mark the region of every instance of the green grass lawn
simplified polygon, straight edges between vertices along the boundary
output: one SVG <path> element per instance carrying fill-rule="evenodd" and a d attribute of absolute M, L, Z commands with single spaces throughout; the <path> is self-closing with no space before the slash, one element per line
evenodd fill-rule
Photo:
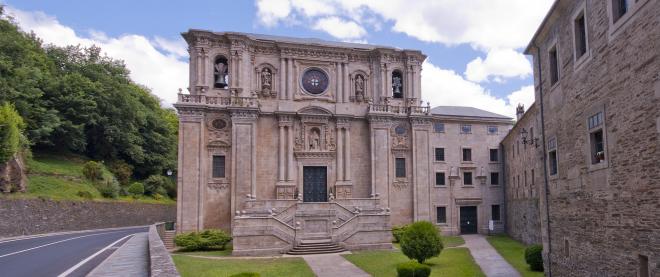
<path fill-rule="evenodd" d="M 293 277 L 298 277 L 315 276 L 313 272 L 302 258 L 242 259 L 212 259 L 191 257 L 184 255 L 174 254 L 172 257 L 179 273 L 184 277 L 191 276 L 197 277 L 214 276 L 228 276 L 243 272 L 253 272 L 260 273 L 262 277 L 278 276 Z"/>
<path fill-rule="evenodd" d="M 485 276 L 473 259 L 467 248 L 453 248 L 449 249 L 444 249 L 439 256 L 428 260 L 424 262 L 432 267 L 431 276 L 464 277 L 468 277 Z M 396 268 L 397 264 L 410 260 L 402 253 L 398 250 L 377 250 L 375 251 L 367 251 L 357 252 L 353 254 L 344 255 L 345 258 L 365 271 L 373 276 L 379 277 L 392 276 L 397 276 Z"/>
<path fill-rule="evenodd" d="M 178 251 L 174 253 L 180 255 L 197 256 L 203 256 L 218 257 L 222 257 L 231 256 L 232 250 L 232 246 L 230 243 L 224 250 L 202 251 Z"/>
<path fill-rule="evenodd" d="M 91 200 L 79 196 L 77 192 L 89 192 L 92 196 L 92 201 L 111 201 L 134 202 L 160 204 L 175 204 L 175 201 L 166 197 L 158 200 L 148 196 L 141 196 L 136 198 L 129 196 L 121 196 L 116 199 L 103 198 L 92 182 L 85 179 L 82 173 L 83 164 L 89 160 L 84 157 L 77 155 L 66 153 L 35 153 L 33 157 L 27 160 L 27 165 L 28 169 L 27 176 L 27 193 L 16 193 L 4 195 L 0 195 L 0 198 L 46 198 L 56 200 L 66 200 L 87 201 Z M 112 179 L 112 173 L 103 166 L 103 175 L 105 179 Z"/>
<path fill-rule="evenodd" d="M 465 242 L 463 238 L 459 236 L 442 236 L 443 246 L 446 247 L 454 247 L 459 246 L 465 244 Z"/>
<path fill-rule="evenodd" d="M 487 239 L 490 244 L 497 250 L 497 252 L 515 268 L 520 272 L 522 276 L 527 277 L 541 277 L 545 274 L 542 272 L 531 271 L 524 258 L 525 245 L 505 235 L 497 235 L 495 236 L 488 236 Z"/>

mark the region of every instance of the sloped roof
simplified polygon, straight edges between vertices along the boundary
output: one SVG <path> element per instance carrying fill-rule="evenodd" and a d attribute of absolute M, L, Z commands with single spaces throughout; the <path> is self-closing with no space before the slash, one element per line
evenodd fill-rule
<path fill-rule="evenodd" d="M 513 118 L 472 107 L 456 106 L 437 106 L 431 109 L 431 114 L 436 115 L 456 116 L 465 117 L 475 117 L 488 118 L 507 119 L 511 120 Z"/>
<path fill-rule="evenodd" d="M 334 47 L 351 48 L 368 50 L 372 50 L 378 48 L 394 49 L 401 50 L 393 47 L 366 44 L 345 42 L 333 41 L 324 40 L 316 38 L 302 38 L 281 36 L 261 34 L 248 33 L 238 32 L 216 32 L 214 33 L 220 35 L 229 34 L 244 35 L 254 40 L 259 41 L 269 41 L 291 43 L 297 44 L 314 45 L 330 46 Z"/>

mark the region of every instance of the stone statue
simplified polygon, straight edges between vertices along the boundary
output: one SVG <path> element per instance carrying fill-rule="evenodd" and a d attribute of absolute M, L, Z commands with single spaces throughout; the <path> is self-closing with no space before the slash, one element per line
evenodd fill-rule
<path fill-rule="evenodd" d="M 214 65 L 215 73 L 214 71 L 215 77 L 215 82 L 214 86 L 217 88 L 226 88 L 228 84 L 227 71 L 227 67 L 226 63 L 221 60 Z"/>
<path fill-rule="evenodd" d="M 365 81 L 363 76 L 361 75 L 357 75 L 355 81 L 355 94 L 356 98 L 358 101 L 362 101 L 364 98 L 364 91 Z"/>
<path fill-rule="evenodd" d="M 309 140 L 310 150 L 320 150 L 320 133 L 318 129 L 315 128 L 310 131 Z"/>
<path fill-rule="evenodd" d="M 262 93 L 266 96 L 270 96 L 270 93 L 272 89 L 272 73 L 270 69 L 268 68 L 264 68 L 261 72 L 261 85 Z"/>

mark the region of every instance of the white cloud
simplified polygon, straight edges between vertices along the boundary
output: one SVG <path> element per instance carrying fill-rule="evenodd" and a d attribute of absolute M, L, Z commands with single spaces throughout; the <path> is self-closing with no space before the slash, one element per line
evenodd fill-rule
<path fill-rule="evenodd" d="M 289 0 L 256 0 L 257 11 L 257 15 L 260 20 L 260 22 L 266 26 L 274 26 L 281 20 L 288 17 L 291 11 L 291 5 Z"/>
<path fill-rule="evenodd" d="M 446 105 L 469 106 L 508 116 L 515 118 L 515 108 L 519 102 L 529 106 L 534 100 L 534 92 L 532 86 L 521 87 L 523 88 L 510 94 L 504 99 L 491 95 L 489 91 L 477 83 L 466 80 L 460 75 L 451 70 L 443 69 L 428 62 L 424 62 L 423 66 L 421 86 L 422 86 L 422 97 L 424 101 L 429 101 L 432 106 Z"/>
<path fill-rule="evenodd" d="M 522 78 L 528 77 L 532 73 L 531 64 L 523 54 L 511 49 L 496 49 L 489 51 L 485 60 L 483 60 L 480 56 L 468 63 L 466 70 L 465 75 L 468 80 L 478 82 L 487 81 L 493 76 L 492 80 L 496 82 L 503 82 L 503 78 L 517 77 Z"/>
<path fill-rule="evenodd" d="M 171 41 L 157 37 L 152 41 L 143 36 L 131 34 L 122 35 L 118 37 L 109 37 L 100 31 L 90 31 L 90 37 L 82 37 L 71 28 L 60 23 L 57 19 L 42 12 L 29 12 L 7 7 L 7 12 L 14 17 L 22 30 L 27 31 L 32 31 L 46 43 L 59 46 L 74 45 L 90 46 L 97 45 L 110 57 L 124 60 L 127 67 L 130 71 L 131 78 L 136 82 L 146 86 L 168 106 L 177 101 L 177 89 L 188 87 L 188 65 L 185 57 L 187 53 L 178 42 Z"/>
<path fill-rule="evenodd" d="M 366 34 L 366 30 L 359 25 L 353 21 L 347 21 L 342 19 L 338 17 L 327 17 L 319 19 L 313 27 L 313 29 L 320 30 L 324 31 L 336 38 L 343 40 L 353 40 L 358 39 L 362 37 Z"/>

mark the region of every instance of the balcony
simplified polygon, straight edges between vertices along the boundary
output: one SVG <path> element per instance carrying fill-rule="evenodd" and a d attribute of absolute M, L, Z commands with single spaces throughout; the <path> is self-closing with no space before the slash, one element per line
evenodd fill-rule
<path fill-rule="evenodd" d="M 256 97 L 250 97 L 228 96 L 223 97 L 217 96 L 210 96 L 198 94 L 197 95 L 185 94 L 179 93 L 177 105 L 196 105 L 212 107 L 225 107 L 248 108 L 258 108 L 259 104 Z"/>
<path fill-rule="evenodd" d="M 406 116 L 407 115 L 429 115 L 430 111 L 430 106 L 427 102 L 427 106 L 415 105 L 403 105 L 381 104 L 369 104 L 369 111 L 368 109 L 369 114 L 381 114 L 402 115 Z"/>

